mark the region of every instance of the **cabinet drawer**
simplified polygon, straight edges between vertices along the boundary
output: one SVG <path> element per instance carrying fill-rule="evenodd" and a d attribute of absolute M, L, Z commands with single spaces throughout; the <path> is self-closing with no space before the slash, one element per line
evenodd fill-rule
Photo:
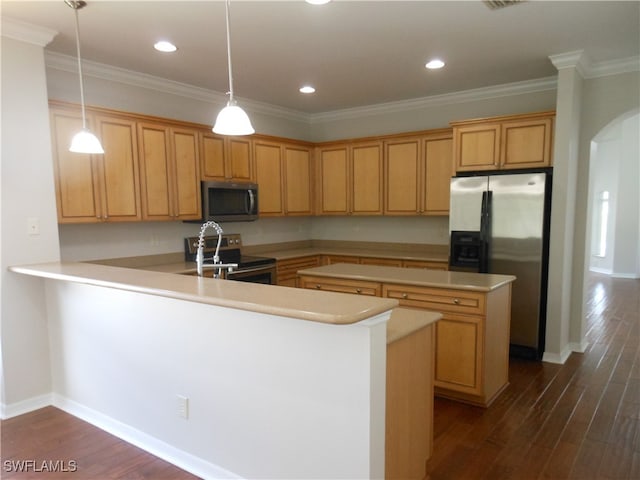
<path fill-rule="evenodd" d="M 336 255 L 323 255 L 323 265 L 329 265 L 338 263 L 342 263 L 359 264 L 360 262 L 360 257 L 356 256 Z"/>
<path fill-rule="evenodd" d="M 347 280 L 331 278 L 300 276 L 298 280 L 298 285 L 302 288 L 314 289 L 318 290 L 374 296 L 380 296 L 381 292 L 381 284 L 374 282 L 351 280 Z"/>
<path fill-rule="evenodd" d="M 446 312 L 470 314 L 484 314 L 485 308 L 485 295 L 482 293 L 467 291 L 419 287 L 385 284 L 383 287 L 383 296 L 399 300 L 401 306 L 406 306 L 422 308 L 435 311 Z"/>
<path fill-rule="evenodd" d="M 443 261 L 444 262 L 431 261 L 409 260 L 402 260 L 402 266 L 406 268 L 420 268 L 427 269 L 444 270 L 448 270 L 448 263 Z"/>
<path fill-rule="evenodd" d="M 400 259 L 387 258 L 369 257 L 360 257 L 360 264 L 371 265 L 387 266 L 402 267 L 402 260 Z"/>

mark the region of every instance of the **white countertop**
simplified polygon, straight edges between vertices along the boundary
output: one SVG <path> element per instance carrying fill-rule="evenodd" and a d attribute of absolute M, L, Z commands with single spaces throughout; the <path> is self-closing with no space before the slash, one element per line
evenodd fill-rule
<path fill-rule="evenodd" d="M 377 282 L 419 286 L 488 292 L 501 287 L 516 280 L 516 276 L 506 275 L 473 273 L 411 268 L 353 264 L 338 264 L 330 265 L 299 270 L 297 275 L 303 275 Z"/>
<path fill-rule="evenodd" d="M 222 280 L 162 272 L 85 263 L 65 262 L 51 262 L 40 264 L 8 267 L 12 272 L 50 279 L 74 282 L 208 304 L 231 308 L 331 324 L 351 324 L 390 310 L 399 305 L 396 300 L 328 292 L 324 292 L 270 285 Z"/>

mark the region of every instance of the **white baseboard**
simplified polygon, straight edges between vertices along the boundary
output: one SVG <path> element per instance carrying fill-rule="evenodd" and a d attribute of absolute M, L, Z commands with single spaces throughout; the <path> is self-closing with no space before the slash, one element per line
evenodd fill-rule
<path fill-rule="evenodd" d="M 201 478 L 208 479 L 241 479 L 242 477 L 164 442 L 117 420 L 62 396 L 57 394 L 53 394 L 53 405 L 58 408 L 91 424 L 174 465 Z"/>
<path fill-rule="evenodd" d="M 2 404 L 0 408 L 0 418 L 4 420 L 13 417 L 27 413 L 52 405 L 53 400 L 51 392 L 42 395 L 11 404 Z"/>
<path fill-rule="evenodd" d="M 617 273 L 615 272 L 610 275 L 614 278 L 629 279 L 640 279 L 640 275 L 632 273 Z"/>
<path fill-rule="evenodd" d="M 542 360 L 544 362 L 559 364 L 564 364 L 569 357 L 573 353 L 584 353 L 588 347 L 588 343 L 585 339 L 580 342 L 571 342 L 564 347 L 561 353 L 544 352 Z"/>

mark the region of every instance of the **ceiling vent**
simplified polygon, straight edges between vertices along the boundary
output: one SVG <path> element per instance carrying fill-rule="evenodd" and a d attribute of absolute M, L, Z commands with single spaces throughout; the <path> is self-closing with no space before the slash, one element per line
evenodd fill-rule
<path fill-rule="evenodd" d="M 483 0 L 483 2 L 489 9 L 494 10 L 499 9 L 521 3 L 526 0 Z"/>

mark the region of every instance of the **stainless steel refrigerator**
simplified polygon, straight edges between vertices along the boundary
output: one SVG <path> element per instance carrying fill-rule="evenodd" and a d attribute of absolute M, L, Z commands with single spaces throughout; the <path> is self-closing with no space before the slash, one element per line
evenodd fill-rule
<path fill-rule="evenodd" d="M 549 238 L 552 176 L 550 169 L 535 171 L 487 175 L 475 173 L 452 178 L 451 182 L 449 270 L 475 271 L 483 273 L 509 274 L 518 277 L 512 285 L 512 307 L 510 337 L 510 353 L 515 356 L 536 359 L 540 359 L 544 351 L 547 291 Z"/>

